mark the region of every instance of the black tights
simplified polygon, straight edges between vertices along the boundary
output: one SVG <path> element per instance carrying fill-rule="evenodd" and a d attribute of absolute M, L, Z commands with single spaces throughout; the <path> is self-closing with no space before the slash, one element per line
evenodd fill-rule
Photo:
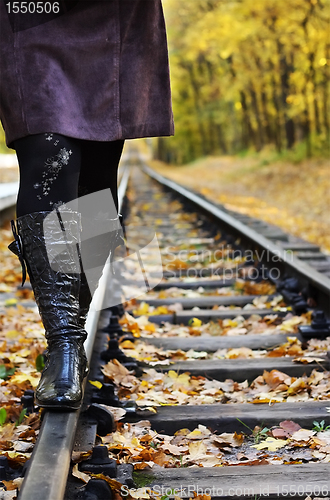
<path fill-rule="evenodd" d="M 40 211 L 50 211 L 55 207 L 73 200 L 85 195 L 110 188 L 115 206 L 118 211 L 117 182 L 117 176 L 118 166 L 124 144 L 123 140 L 108 142 L 99 142 L 76 139 L 53 133 L 47 133 L 28 136 L 15 141 L 15 147 L 20 169 L 20 184 L 17 202 L 17 217 L 27 214 Z"/>

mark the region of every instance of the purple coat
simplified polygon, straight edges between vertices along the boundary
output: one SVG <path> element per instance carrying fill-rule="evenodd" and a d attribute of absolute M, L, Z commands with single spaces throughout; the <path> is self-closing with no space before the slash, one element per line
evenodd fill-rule
<path fill-rule="evenodd" d="M 81 139 L 103 141 L 143 137 L 173 135 L 173 129 L 166 34 L 161 0 L 91 0 L 38 2 L 43 5 L 59 4 L 61 8 L 60 14 L 45 13 L 41 14 L 17 13 L 8 15 L 5 0 L 0 0 L 0 116 L 6 135 L 6 143 L 11 146 L 14 140 L 28 135 L 49 132 L 57 133 Z M 26 4 L 37 2 L 30 0 Z"/>

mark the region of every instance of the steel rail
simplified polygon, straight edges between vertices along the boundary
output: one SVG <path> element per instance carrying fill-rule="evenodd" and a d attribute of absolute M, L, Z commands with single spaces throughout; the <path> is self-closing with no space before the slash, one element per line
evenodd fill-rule
<path fill-rule="evenodd" d="M 64 497 L 71 458 L 71 454 L 74 443 L 75 433 L 79 418 L 80 410 L 71 412 L 45 411 L 44 417 L 36 445 L 33 452 L 28 469 L 18 496 L 18 500 L 62 500 Z M 102 304 L 110 271 L 110 265 L 105 265 L 102 278 L 93 300 L 87 319 L 85 328 L 88 334 L 85 346 L 88 362 L 91 360 L 101 307 L 94 307 Z M 125 165 L 118 190 L 119 211 L 122 207 L 130 171 L 130 167 Z"/>
<path fill-rule="evenodd" d="M 18 182 L 12 182 L 10 183 L 0 183 L 0 222 L 1 226 L 5 221 L 15 218 L 14 217 L 17 195 L 19 184 Z"/>
<path fill-rule="evenodd" d="M 19 183 L 17 182 L 11 182 L 13 183 L 8 183 L 0 184 L 0 212 L 14 206 L 16 202 Z"/>
<path fill-rule="evenodd" d="M 226 226 L 230 232 L 235 234 L 243 239 L 250 244 L 266 251 L 266 254 L 262 254 L 261 260 L 271 260 L 279 267 L 297 277 L 303 285 L 311 284 L 316 291 L 320 292 L 320 304 L 326 313 L 330 313 L 330 279 L 318 272 L 305 262 L 295 257 L 292 253 L 285 250 L 243 223 L 235 219 L 234 217 L 220 209 L 217 205 L 193 192 L 181 185 L 163 176 L 143 163 L 142 169 L 145 173 L 158 182 L 173 191 L 179 194 L 215 220 Z"/>

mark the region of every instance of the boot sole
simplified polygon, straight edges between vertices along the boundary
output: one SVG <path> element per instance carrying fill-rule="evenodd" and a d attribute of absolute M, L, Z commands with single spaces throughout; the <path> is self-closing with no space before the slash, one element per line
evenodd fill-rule
<path fill-rule="evenodd" d="M 67 405 L 59 404 L 46 404 L 36 401 L 36 405 L 41 408 L 54 410 L 55 411 L 75 411 L 81 408 L 81 402 L 78 403 L 78 405 L 70 404 L 72 405 L 66 404 Z"/>

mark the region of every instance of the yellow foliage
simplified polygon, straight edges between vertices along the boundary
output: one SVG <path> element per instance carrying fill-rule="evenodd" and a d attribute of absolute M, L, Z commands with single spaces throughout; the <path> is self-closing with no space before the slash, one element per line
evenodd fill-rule
<path fill-rule="evenodd" d="M 168 28 L 176 136 L 166 143 L 177 163 L 182 163 L 206 154 L 213 154 L 220 150 L 226 154 L 233 146 L 245 149 L 252 145 L 258 150 L 266 144 L 275 144 L 278 150 L 286 146 L 289 141 L 289 130 L 293 121 L 303 138 L 316 131 L 325 148 L 329 123 L 325 117 L 329 111 L 327 102 L 328 30 L 325 0 L 292 0 L 242 0 L 236 3 L 229 0 L 199 0 L 180 2 L 179 7 L 177 0 L 163 0 Z"/>

